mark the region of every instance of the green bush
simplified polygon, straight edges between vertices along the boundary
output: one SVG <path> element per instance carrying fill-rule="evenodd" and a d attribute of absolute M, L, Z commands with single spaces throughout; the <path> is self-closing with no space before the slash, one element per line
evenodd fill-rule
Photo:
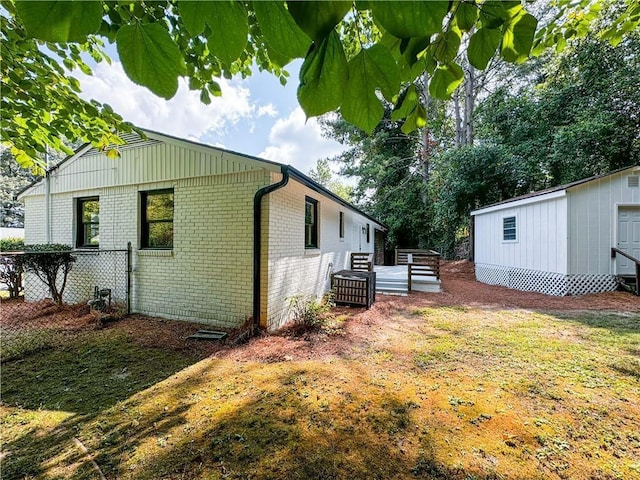
<path fill-rule="evenodd" d="M 0 282 L 7 286 L 8 292 L 10 298 L 15 298 L 19 296 L 22 290 L 22 278 L 23 274 L 22 259 L 22 255 L 11 254 L 5 255 L 0 254 Z M 0 252 L 21 252 L 24 248 L 24 240 L 16 237 L 11 237 L 0 240 Z"/>
<path fill-rule="evenodd" d="M 24 251 L 24 242 L 23 238 L 13 237 L 6 238 L 0 239 L 0 252 L 7 252 Z"/>
<path fill-rule="evenodd" d="M 75 258 L 71 253 L 71 246 L 60 244 L 35 244 L 33 245 L 26 245 L 22 261 L 24 270 L 35 274 L 48 287 L 53 300 L 60 306 L 63 301 L 63 295 L 67 280 L 68 274 L 72 267 Z M 61 285 L 58 287 L 58 277 L 62 277 Z"/>
<path fill-rule="evenodd" d="M 313 329 L 322 325 L 323 321 L 323 316 L 329 309 L 329 305 L 325 302 L 317 300 L 315 297 L 306 295 L 297 295 L 289 298 L 289 308 L 292 314 L 292 320 L 297 325 L 309 329 Z"/>

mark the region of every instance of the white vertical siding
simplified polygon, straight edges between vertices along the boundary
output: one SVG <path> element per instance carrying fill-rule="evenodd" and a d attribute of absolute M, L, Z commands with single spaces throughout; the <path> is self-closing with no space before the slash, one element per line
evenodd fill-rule
<path fill-rule="evenodd" d="M 610 250 L 615 244 L 618 205 L 640 205 L 640 188 L 628 186 L 627 177 L 632 173 L 628 170 L 623 172 L 582 184 L 568 189 L 569 239 L 568 247 L 569 269 L 568 274 L 609 274 L 614 273 Z"/>
<path fill-rule="evenodd" d="M 58 169 L 53 171 L 51 178 L 51 193 L 73 192 L 90 189 L 159 182 L 180 179 L 235 173 L 264 169 L 257 161 L 229 152 L 178 141 L 175 143 L 155 141 L 144 143 L 133 148 L 121 148 L 120 157 L 112 160 L 104 154 L 93 149 L 84 154 L 69 160 Z M 44 186 L 41 184 L 29 190 L 28 194 L 44 194 Z"/>
<path fill-rule="evenodd" d="M 567 249 L 567 202 L 565 196 L 547 199 L 542 198 L 538 201 L 518 206 L 511 206 L 507 204 L 501 209 L 475 215 L 475 263 L 480 264 L 514 267 L 558 273 L 567 273 L 566 253 Z M 517 241 L 503 241 L 503 217 L 516 216 Z"/>

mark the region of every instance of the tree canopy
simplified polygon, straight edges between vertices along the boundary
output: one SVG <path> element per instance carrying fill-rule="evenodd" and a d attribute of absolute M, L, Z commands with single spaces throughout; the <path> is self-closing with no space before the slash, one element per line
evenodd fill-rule
<path fill-rule="evenodd" d="M 464 242 L 469 233 L 469 213 L 474 209 L 519 195 L 585 178 L 640 163 L 640 99 L 637 86 L 640 82 L 640 35 L 636 31 L 615 47 L 594 35 L 569 42 L 562 52 L 544 56 L 538 61 L 514 67 L 498 65 L 496 78 L 492 81 L 493 92 L 477 98 L 477 107 L 473 116 L 475 138 L 466 144 L 453 141 L 458 134 L 455 101 L 430 104 L 427 130 L 405 134 L 398 123 L 390 119 L 390 110 L 370 136 L 341 119 L 330 119 L 323 122 L 325 134 L 349 147 L 345 152 L 332 160 L 341 167 L 341 173 L 356 177 L 355 200 L 366 210 L 389 225 L 389 244 L 404 247 L 435 248 L 445 256 L 464 255 Z"/>
<path fill-rule="evenodd" d="M 203 103 L 222 93 L 216 78 L 249 75 L 254 65 L 287 81 L 286 65 L 294 58 L 303 58 L 298 91 L 298 102 L 309 117 L 339 109 L 344 119 L 370 134 L 384 115 L 386 101 L 394 106 L 394 121 L 404 120 L 406 132 L 426 125 L 426 110 L 419 96 L 411 93 L 416 81 L 427 74 L 429 95 L 442 99 L 448 98 L 463 80 L 464 72 L 459 63 L 462 54 L 473 67 L 483 70 L 495 54 L 509 62 L 523 62 L 531 53 L 552 46 L 561 49 L 568 38 L 584 35 L 607 0 L 559 1 L 553 20 L 537 33 L 538 19 L 527 10 L 525 1 L 363 1 L 237 1 L 203 2 L 185 0 L 80 2 L 76 1 L 7 1 L 2 2 L 2 141 L 9 144 L 16 159 L 22 166 L 33 166 L 48 148 L 67 151 L 61 138 L 89 141 L 115 155 L 108 147 L 119 144 L 116 133 L 134 129 L 107 105 L 78 98 L 79 84 L 68 72 L 77 68 L 90 75 L 89 55 L 94 62 L 109 61 L 103 47 L 105 41 L 115 44 L 124 69 L 130 79 L 162 97 L 171 98 L 177 92 L 179 76 L 188 78 L 190 88 L 199 91 Z M 640 23 L 640 5 L 634 0 L 621 1 L 612 22 L 601 34 L 614 44 Z"/>

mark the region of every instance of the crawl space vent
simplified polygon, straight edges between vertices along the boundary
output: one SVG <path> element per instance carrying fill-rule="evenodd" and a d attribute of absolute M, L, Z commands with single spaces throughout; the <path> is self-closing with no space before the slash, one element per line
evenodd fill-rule
<path fill-rule="evenodd" d="M 639 187 L 640 185 L 640 176 L 636 175 L 631 175 L 629 176 L 628 177 L 628 187 L 632 188 L 633 187 Z"/>
<path fill-rule="evenodd" d="M 203 330 L 198 330 L 196 333 L 186 338 L 204 340 L 221 340 L 228 336 L 226 332 L 217 331 Z"/>

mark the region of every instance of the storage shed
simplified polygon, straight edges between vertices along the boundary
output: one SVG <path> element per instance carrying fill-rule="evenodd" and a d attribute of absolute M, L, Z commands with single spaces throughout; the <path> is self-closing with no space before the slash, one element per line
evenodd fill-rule
<path fill-rule="evenodd" d="M 640 260 L 640 166 L 633 166 L 605 174 L 521 196 L 472 211 L 474 256 L 476 277 L 480 282 L 527 291 L 535 291 L 552 295 L 576 295 L 615 290 L 621 277 L 635 275 L 635 263 L 623 255 L 612 253 L 612 248 L 616 248 Z"/>

